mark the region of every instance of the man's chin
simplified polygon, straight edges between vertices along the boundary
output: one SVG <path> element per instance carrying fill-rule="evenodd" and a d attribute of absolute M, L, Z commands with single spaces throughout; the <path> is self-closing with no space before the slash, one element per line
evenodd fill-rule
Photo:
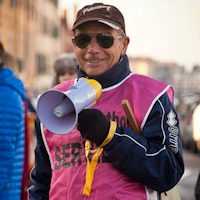
<path fill-rule="evenodd" d="M 88 72 L 90 73 L 86 73 L 90 78 L 94 78 L 104 73 L 102 72 Z"/>

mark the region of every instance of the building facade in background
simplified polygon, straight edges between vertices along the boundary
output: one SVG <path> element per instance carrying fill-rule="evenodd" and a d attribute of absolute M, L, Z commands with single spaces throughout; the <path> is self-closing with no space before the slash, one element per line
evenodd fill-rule
<path fill-rule="evenodd" d="M 133 72 L 149 76 L 156 79 L 167 83 L 173 86 L 175 93 L 177 98 L 180 98 L 189 94 L 199 94 L 200 96 L 200 86 L 199 82 L 200 78 L 200 66 L 194 66 L 191 72 L 188 72 L 184 66 L 181 66 L 176 63 L 168 62 L 163 62 L 159 61 L 149 58 L 140 57 L 136 57 L 134 58 L 130 58 L 130 63 L 131 69 Z"/>
<path fill-rule="evenodd" d="M 57 57 L 59 55 L 64 52 L 73 52 L 73 47 L 71 41 L 71 29 L 72 23 L 75 19 L 75 14 L 77 10 L 77 6 L 74 4 L 67 10 L 59 10 L 58 0 L 0 0 L 0 39 L 3 43 L 6 50 L 16 58 L 18 62 L 20 71 L 20 77 L 23 81 L 31 94 L 36 96 L 50 88 L 54 76 L 53 68 L 53 64 Z M 178 98 L 189 92 L 192 93 L 198 93 L 200 90 L 199 77 L 200 79 L 200 67 L 195 65 L 191 72 L 187 72 L 184 66 L 180 66 L 175 63 L 157 61 L 151 58 L 131 57 L 130 60 L 130 66 L 132 71 L 136 73 L 147 75 L 154 78 L 172 85 Z"/>
<path fill-rule="evenodd" d="M 4 45 L 5 49 L 16 58 L 19 65 L 20 77 L 26 85 L 27 90 L 33 94 L 30 95 L 37 95 L 50 87 L 53 75 L 53 64 L 57 57 L 59 55 L 64 52 L 69 52 L 73 51 L 71 40 L 71 31 L 67 26 L 66 15 L 61 17 L 58 12 L 58 0 L 0 0 L 0 39 Z"/>

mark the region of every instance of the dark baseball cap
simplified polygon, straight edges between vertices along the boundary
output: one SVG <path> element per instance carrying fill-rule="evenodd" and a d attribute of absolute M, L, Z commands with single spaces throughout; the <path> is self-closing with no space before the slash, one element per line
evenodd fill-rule
<path fill-rule="evenodd" d="M 95 4 L 85 6 L 80 10 L 78 11 L 76 20 L 73 26 L 72 31 L 73 31 L 80 25 L 86 22 L 93 21 L 97 21 L 101 23 L 103 23 L 109 26 L 114 29 L 119 29 L 121 28 L 124 32 L 125 34 L 125 25 L 124 18 L 121 12 L 115 7 L 111 5 L 107 5 L 102 3 L 93 3 Z"/>

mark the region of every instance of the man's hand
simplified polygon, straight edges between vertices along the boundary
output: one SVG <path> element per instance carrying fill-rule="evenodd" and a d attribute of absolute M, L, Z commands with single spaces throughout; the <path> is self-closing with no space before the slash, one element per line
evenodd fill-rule
<path fill-rule="evenodd" d="M 87 139 L 97 144 L 99 147 L 106 138 L 108 134 L 110 126 L 110 122 L 109 122 L 101 111 L 96 109 L 85 109 L 79 113 L 78 118 L 78 124 L 77 128 L 80 132 L 82 137 Z"/>

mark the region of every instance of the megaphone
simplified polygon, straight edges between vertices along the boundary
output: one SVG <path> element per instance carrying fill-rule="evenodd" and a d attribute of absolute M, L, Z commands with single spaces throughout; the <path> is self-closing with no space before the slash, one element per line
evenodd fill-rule
<path fill-rule="evenodd" d="M 65 134 L 70 132 L 75 126 L 78 118 L 78 114 L 84 109 L 90 108 L 96 104 L 96 100 L 100 97 L 102 92 L 102 88 L 99 82 L 93 79 L 80 78 L 79 81 L 71 86 L 68 91 L 64 92 L 56 90 L 49 90 L 45 92 L 39 97 L 37 105 L 37 113 L 40 120 L 45 127 L 52 132 L 58 134 Z"/>

